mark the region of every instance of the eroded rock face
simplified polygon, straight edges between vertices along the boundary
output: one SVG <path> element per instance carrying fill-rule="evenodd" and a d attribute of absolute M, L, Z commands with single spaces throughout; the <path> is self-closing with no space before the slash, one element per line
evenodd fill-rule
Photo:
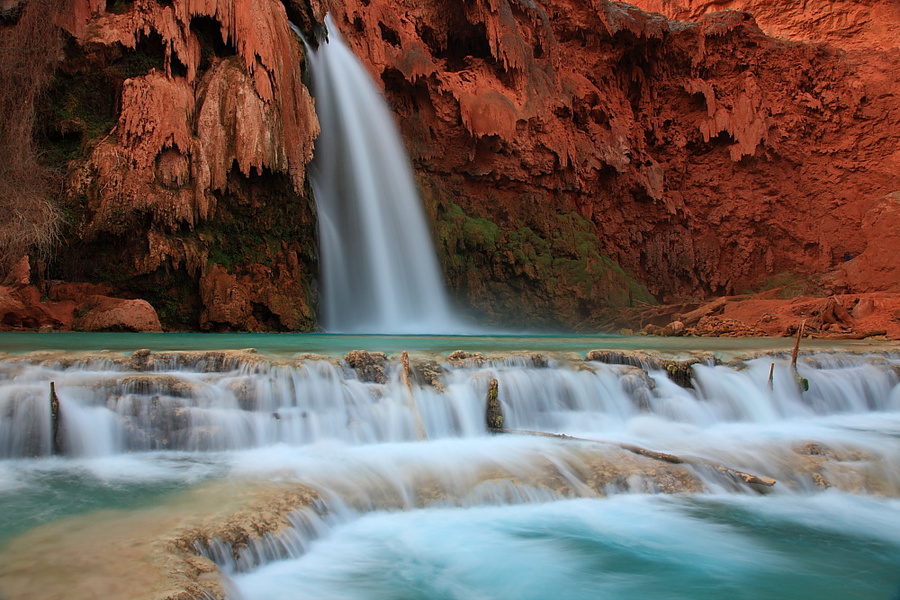
<path fill-rule="evenodd" d="M 58 269 L 65 278 L 110 281 L 118 289 L 149 298 L 166 315 L 171 327 L 229 329 L 311 329 L 314 325 L 311 284 L 315 271 L 314 210 L 305 177 L 318 127 L 311 96 L 302 81 L 300 43 L 289 27 L 285 5 L 274 0 L 157 3 L 149 0 L 113 4 L 89 0 L 72 0 L 57 18 L 69 36 L 57 81 L 48 94 L 48 144 L 54 149 L 76 136 L 84 146 L 83 157 L 68 164 L 68 202 L 76 220 L 78 238 Z M 236 313 L 228 307 L 208 305 L 220 297 L 209 293 L 209 283 L 224 270 L 252 300 L 255 307 Z"/>
<path fill-rule="evenodd" d="M 571 214 L 588 222 L 601 254 L 612 258 L 663 300 L 741 292 L 784 272 L 811 279 L 839 268 L 847 254 L 875 267 L 842 280 L 848 292 L 883 288 L 885 276 L 874 282 L 868 276 L 899 249 L 869 244 L 867 233 L 898 224 L 881 199 L 899 188 L 900 109 L 889 73 L 898 66 L 898 52 L 888 45 L 877 61 L 846 61 L 843 49 L 820 43 L 790 43 L 767 36 L 750 14 L 731 11 L 691 13 L 692 22 L 675 22 L 621 3 L 482 1 L 453 4 L 348 0 L 336 21 L 382 84 L 401 124 L 426 194 L 436 214 L 438 233 L 449 277 L 471 303 L 491 312 L 490 297 L 503 304 L 508 284 L 529 297 L 529 305 L 574 315 L 593 311 L 584 298 L 602 297 L 596 288 L 581 294 L 576 279 L 556 278 L 553 294 L 542 286 L 540 259 L 557 260 L 551 248 L 559 229 L 556 215 Z M 454 211 L 464 212 L 467 236 L 454 234 Z M 897 17 L 877 27 L 868 16 L 860 28 L 895 28 Z M 568 296 L 582 299 L 564 308 L 555 298 Z M 479 256 L 466 262 L 453 257 L 468 253 Z"/>
<path fill-rule="evenodd" d="M 865 0 L 858 2 L 783 3 L 766 0 L 634 0 L 634 4 L 645 10 L 664 14 L 670 18 L 681 20 L 695 20 L 709 13 L 726 10 L 732 10 L 751 13 L 766 33 L 774 37 L 807 42 L 828 42 L 844 47 L 878 47 L 888 49 L 895 47 L 900 31 L 900 16 L 896 3 L 891 0 Z"/>
<path fill-rule="evenodd" d="M 612 2 L 477 0 L 471 2 L 348 0 L 330 8 L 341 31 L 384 89 L 410 149 L 449 283 L 462 302 L 492 320 L 512 325 L 589 328 L 610 324 L 606 310 L 661 300 L 674 303 L 762 288 L 780 275 L 810 281 L 825 293 L 897 292 L 898 214 L 895 197 L 900 187 L 900 112 L 896 75 L 900 53 L 895 44 L 900 18 L 889 0 L 780 7 L 759 0 L 699 1 L 638 0 L 639 7 Z M 170 328 L 311 330 L 315 327 L 316 219 L 304 177 L 318 130 L 310 94 L 303 83 L 299 44 L 288 28 L 288 16 L 310 34 L 324 20 L 325 3 L 317 1 L 231 0 L 105 2 L 72 0 L 56 16 L 71 37 L 45 110 L 48 146 L 61 151 L 77 137 L 83 152 L 68 165 L 69 206 L 76 235 L 54 268 L 60 278 L 110 282 L 114 290 L 149 299 Z"/>

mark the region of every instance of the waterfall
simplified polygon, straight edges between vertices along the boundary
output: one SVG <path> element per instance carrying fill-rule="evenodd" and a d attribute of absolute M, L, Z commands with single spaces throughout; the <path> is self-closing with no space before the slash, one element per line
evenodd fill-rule
<path fill-rule="evenodd" d="M 417 193 L 408 158 L 388 107 L 365 69 L 342 40 L 330 17 L 326 19 L 328 39 L 315 50 L 308 48 L 317 113 L 321 128 L 309 173 L 318 211 L 322 287 L 320 320 L 327 331 L 341 333 L 389 333 L 436 334 L 460 332 L 461 326 L 451 311 L 420 198 Z"/>

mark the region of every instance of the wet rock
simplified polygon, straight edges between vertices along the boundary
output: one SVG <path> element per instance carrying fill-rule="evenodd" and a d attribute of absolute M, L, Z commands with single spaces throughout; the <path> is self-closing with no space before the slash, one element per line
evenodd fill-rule
<path fill-rule="evenodd" d="M 357 373 L 357 377 L 362 381 L 382 384 L 386 383 L 387 379 L 385 369 L 387 358 L 386 354 L 381 352 L 370 352 L 359 350 L 354 350 L 346 354 L 343 360 Z"/>
<path fill-rule="evenodd" d="M 152 353 L 149 349 L 141 349 L 136 351 L 132 354 L 128 363 L 128 369 L 135 371 L 146 371 L 151 369 L 153 360 Z"/>
<path fill-rule="evenodd" d="M 651 406 L 650 402 L 653 396 L 653 391 L 656 387 L 656 383 L 649 375 L 646 371 L 638 367 L 626 366 L 624 365 L 620 367 L 619 373 L 620 377 L 619 382 L 625 392 L 642 412 L 650 412 Z"/>
<path fill-rule="evenodd" d="M 642 351 L 595 350 L 591 350 L 586 355 L 585 360 L 617 365 L 628 365 L 647 369 L 662 370 L 662 362 L 659 358 L 652 356 L 646 352 Z"/>
<path fill-rule="evenodd" d="M 549 358 L 545 355 L 537 353 L 531 353 L 529 357 L 534 368 L 547 368 L 550 363 Z"/>
<path fill-rule="evenodd" d="M 652 355 L 642 351 L 625 351 L 593 350 L 587 353 L 585 360 L 600 362 L 607 364 L 627 365 L 637 367 L 646 370 L 665 370 L 670 379 L 681 387 L 692 388 L 692 367 L 697 364 L 715 364 L 716 360 L 712 354 L 706 353 L 701 353 L 686 359 L 672 359 Z"/>
<path fill-rule="evenodd" d="M 448 355 L 447 358 L 448 362 L 457 367 L 467 367 L 480 366 L 486 361 L 482 352 L 468 352 L 460 350 L 457 350 Z"/>
<path fill-rule="evenodd" d="M 444 389 L 440 379 L 444 372 L 439 362 L 431 360 L 414 360 L 412 363 L 412 369 L 418 382 L 431 386 L 440 391 Z"/>

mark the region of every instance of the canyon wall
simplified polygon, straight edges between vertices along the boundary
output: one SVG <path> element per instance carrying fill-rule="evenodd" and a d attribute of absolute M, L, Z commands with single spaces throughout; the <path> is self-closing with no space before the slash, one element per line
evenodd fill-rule
<path fill-rule="evenodd" d="M 486 0 L 451 4 L 346 0 L 339 22 L 383 85 L 400 119 L 425 188 L 436 208 L 439 232 L 443 212 L 456 211 L 495 223 L 502 233 L 528 228 L 543 240 L 553 239 L 561 213 L 588 222 L 600 250 L 667 302 L 758 289 L 777 279 L 799 279 L 813 292 L 900 290 L 900 271 L 896 262 L 897 191 L 900 184 L 900 108 L 896 78 L 898 63 L 896 2 L 879 4 L 881 17 L 860 11 L 859 33 L 852 27 L 795 42 L 766 35 L 748 12 L 673 11 L 692 20 L 676 21 L 617 2 Z M 506 280 L 530 275 L 502 243 L 479 254 L 487 272 Z M 448 270 L 472 301 L 491 293 L 492 277 L 473 280 L 451 258 L 467 242 L 450 239 Z M 856 40 L 853 51 L 830 42 L 837 37 Z M 803 22 L 802 10 L 792 20 Z"/>
<path fill-rule="evenodd" d="M 151 0 L 55 0 L 55 23 L 44 23 L 62 30 L 56 76 L 37 103 L 36 131 L 45 165 L 65 175 L 61 203 L 68 217 L 55 260 L 36 272 L 49 303 L 60 293 L 60 280 L 108 284 L 108 294 L 149 299 L 168 328 L 278 330 L 308 330 L 315 327 L 315 212 L 305 177 L 318 127 L 311 96 L 303 82 L 300 43 L 290 29 L 284 4 L 268 0 L 210 0 L 206 2 L 158 2 Z M 39 325 L 64 326 L 86 309 L 84 294 L 59 299 L 69 304 L 49 307 L 55 318 Z M 21 4 L 22 21 L 38 3 L 29 1 Z M 8 325 L 35 326 L 33 315 L 17 323 L 7 318 Z M 305 15 L 309 22 L 325 18 L 322 11 Z"/>
<path fill-rule="evenodd" d="M 407 141 L 449 284 L 461 305 L 498 324 L 594 329 L 613 325 L 622 307 L 760 290 L 785 281 L 801 293 L 900 292 L 900 199 L 900 115 L 896 3 L 872 1 L 869 11 L 828 3 L 810 20 L 807 7 L 780 17 L 773 7 L 749 0 L 720 4 L 642 0 L 642 7 L 600 0 L 393 0 L 289 0 L 52 0 L 60 4 L 58 24 L 65 34 L 55 78 L 40 104 L 37 131 L 45 162 L 65 173 L 63 245 L 42 272 L 48 278 L 111 284 L 111 293 L 150 300 L 167 328 L 305 330 L 315 328 L 316 274 L 315 212 L 305 176 L 318 126 L 303 75 L 302 51 L 288 28 L 288 17 L 312 37 L 329 9 L 342 33 L 382 87 Z M 17 26 L 13 17 L 0 22 L 0 35 Z"/>

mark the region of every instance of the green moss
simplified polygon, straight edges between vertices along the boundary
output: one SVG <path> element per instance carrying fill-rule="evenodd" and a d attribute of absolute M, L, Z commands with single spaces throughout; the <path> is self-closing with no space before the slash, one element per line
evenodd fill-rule
<path fill-rule="evenodd" d="M 521 324 L 524 316 L 536 326 L 584 328 L 599 321 L 608 309 L 656 303 L 652 295 L 614 261 L 600 253 L 600 242 L 592 224 L 575 212 L 544 217 L 534 222 L 519 221 L 503 226 L 486 217 L 469 215 L 456 203 L 443 199 L 437 202 L 435 230 L 441 259 L 451 285 L 466 299 L 466 304 L 486 313 L 499 322 Z M 491 198 L 479 199 L 479 207 L 498 204 Z"/>
<path fill-rule="evenodd" d="M 94 141 L 110 133 L 117 123 L 122 88 L 127 79 L 147 74 L 153 69 L 162 72 L 165 67 L 165 47 L 159 34 L 142 38 L 134 50 L 122 47 L 84 47 L 71 40 L 65 49 L 66 59 L 43 96 L 37 110 L 39 126 L 38 139 L 44 164 L 64 171 L 71 161 L 84 157 Z"/>
<path fill-rule="evenodd" d="M 450 202 L 439 211 L 437 225 L 437 237 L 444 246 L 475 250 L 490 248 L 496 245 L 500 230 L 498 226 L 488 219 L 481 217 L 470 217 L 455 203 Z"/>
<path fill-rule="evenodd" d="M 227 191 L 218 198 L 214 216 L 193 228 L 185 224 L 172 231 L 154 222 L 152 215 L 136 212 L 131 227 L 119 233 L 102 232 L 88 240 L 78 240 L 74 233 L 64 253 L 59 254 L 49 270 L 57 278 L 72 281 L 104 282 L 111 284 L 116 293 L 146 299 L 156 310 L 165 329 L 197 330 L 202 309 L 199 285 L 201 271 L 181 261 L 178 249 L 183 248 L 186 256 L 208 256 L 208 264 L 219 264 L 239 278 L 245 274 L 269 276 L 262 267 L 269 269 L 276 290 L 254 304 L 254 315 L 261 324 L 274 330 L 308 330 L 314 328 L 315 290 L 311 284 L 316 272 L 316 238 L 312 207 L 308 196 L 296 195 L 288 175 L 265 172 L 248 178 L 233 171 L 229 176 Z M 136 274 L 128 266 L 145 262 L 148 250 L 147 232 L 152 229 L 164 235 L 175 253 L 152 273 Z M 88 219 L 89 215 L 72 210 L 73 219 Z"/>

